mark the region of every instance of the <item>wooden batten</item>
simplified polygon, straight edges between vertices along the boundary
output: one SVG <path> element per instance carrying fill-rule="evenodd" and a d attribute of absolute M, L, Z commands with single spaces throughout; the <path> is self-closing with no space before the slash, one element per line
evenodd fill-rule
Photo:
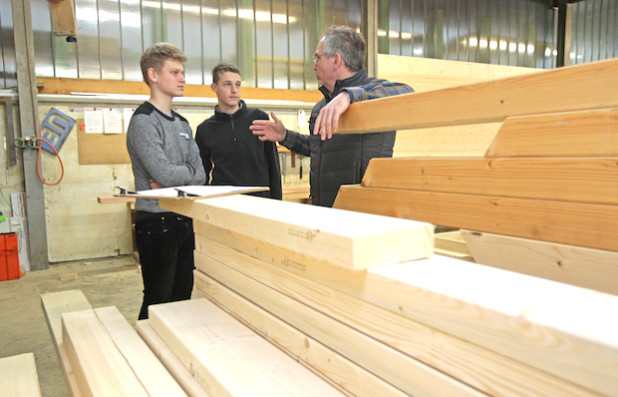
<path fill-rule="evenodd" d="M 580 158 L 561 157 L 557 158 L 382 158 L 372 159 L 362 181 L 363 187 L 413 190 L 417 191 L 474 194 L 492 196 L 580 202 L 602 204 L 618 204 L 618 158 Z"/>
<path fill-rule="evenodd" d="M 195 273 L 196 288 L 194 294 L 207 297 L 235 317 L 289 354 L 300 362 L 325 376 L 346 391 L 355 396 L 363 397 L 384 396 L 398 396 L 402 397 L 407 395 L 368 371 L 342 356 L 328 347 L 265 310 L 256 304 L 218 282 L 198 269 Z"/>
<path fill-rule="evenodd" d="M 613 157 L 618 156 L 618 108 L 603 109 L 514 117 L 507 117 L 485 154 L 486 157 Z"/>
<path fill-rule="evenodd" d="M 63 342 L 66 348 L 68 358 L 71 363 L 81 394 L 88 396 L 116 396 L 125 395 L 145 397 L 149 395 L 115 345 L 109 334 L 99 320 L 93 310 L 75 311 L 62 314 Z"/>
<path fill-rule="evenodd" d="M 25 353 L 13 356 L 0 358 L 0 397 L 41 397 L 41 392 L 36 367 L 34 353 Z"/>
<path fill-rule="evenodd" d="M 136 324 L 136 330 L 152 351 L 163 364 L 169 372 L 188 395 L 192 397 L 210 397 L 189 371 L 156 333 L 152 328 L 148 320 L 139 320 Z"/>
<path fill-rule="evenodd" d="M 364 269 L 375 266 L 427 257 L 433 254 L 433 226 L 426 223 L 386 217 L 381 217 L 322 207 L 249 196 L 238 195 L 228 197 L 194 201 L 182 200 L 160 200 L 162 207 L 215 225 L 270 242 L 275 245 L 289 247 L 323 260 L 327 260 L 352 269 Z"/>
<path fill-rule="evenodd" d="M 618 252 L 592 249 L 577 246 L 551 243 L 530 239 L 526 239 L 488 233 L 462 230 L 461 234 L 475 262 L 482 264 L 539 277 L 608 293 L 618 295 Z"/>
<path fill-rule="evenodd" d="M 142 81 L 105 80 L 44 77 L 37 76 L 37 86 L 40 86 L 39 94 L 69 95 L 73 93 L 94 93 L 150 96 L 149 87 Z M 279 100 L 317 103 L 323 96 L 319 91 L 313 90 L 263 89 L 265 88 L 242 87 L 243 99 L 266 100 Z M 216 98 L 209 84 L 203 85 L 185 84 L 184 97 L 209 98 Z"/>
<path fill-rule="evenodd" d="M 377 188 L 366 188 L 351 185 L 342 186 L 334 203 L 334 207 L 349 210 L 410 219 L 459 228 L 512 236 L 613 251 L 618 251 L 618 231 L 615 226 L 618 222 L 618 206 L 610 205 L 531 199 L 525 199 L 477 194 L 465 194 Z"/>
<path fill-rule="evenodd" d="M 79 397 L 84 395 L 80 390 L 71 361 L 70 361 L 66 347 L 63 341 L 62 322 L 62 314 L 74 311 L 79 311 L 93 309 L 81 290 L 66 290 L 64 291 L 47 293 L 41 294 L 41 304 L 56 351 L 60 361 L 64 377 L 72 397 Z"/>
<path fill-rule="evenodd" d="M 184 364 L 208 393 L 217 396 L 256 395 L 275 396 L 294 395 L 294 390 L 311 390 L 313 394 L 323 396 L 339 396 L 343 394 L 312 372 L 307 369 L 234 318 L 206 299 L 193 299 L 168 304 L 150 305 L 149 310 L 149 321 L 152 327 Z"/>
<path fill-rule="evenodd" d="M 158 396 L 163 397 L 186 396 L 186 394 L 176 382 L 150 349 L 116 307 L 112 306 L 93 309 L 98 319 L 104 327 L 118 350 L 122 355 L 145 389 L 150 397 L 154 397 Z"/>
<path fill-rule="evenodd" d="M 340 119 L 338 133 L 361 133 L 467 124 L 502 122 L 506 117 L 613 107 L 618 106 L 618 98 L 615 93 L 615 88 L 618 84 L 618 58 L 606 60 L 474 84 L 419 93 L 414 93 L 354 103 Z"/>
<path fill-rule="evenodd" d="M 480 390 L 489 394 L 506 395 L 550 396 L 561 395 L 593 395 L 593 393 L 569 382 L 535 369 L 503 355 L 496 353 L 390 311 L 299 275 L 286 269 L 280 268 L 211 240 L 198 236 L 198 251 L 214 261 L 210 261 L 200 256 L 198 267 L 202 270 L 210 272 L 211 266 L 227 266 L 291 298 L 304 303 L 325 315 L 323 322 L 329 322 L 333 318 L 361 333 L 389 346 Z M 423 371 L 422 366 L 416 366 L 408 371 Z M 281 318 L 288 323 L 291 313 Z M 354 351 L 354 345 L 340 351 Z M 430 375 L 426 387 L 432 388 Z M 262 305 L 261 301 L 255 301 L 257 305 Z M 330 328 L 324 323 L 324 329 Z M 413 380 L 418 384 L 421 380 Z M 271 334 L 272 328 L 268 327 Z"/>

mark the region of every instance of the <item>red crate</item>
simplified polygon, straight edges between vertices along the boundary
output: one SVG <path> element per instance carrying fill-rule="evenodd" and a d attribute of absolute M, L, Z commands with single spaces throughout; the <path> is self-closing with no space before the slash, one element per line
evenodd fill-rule
<path fill-rule="evenodd" d="M 20 272 L 18 250 L 18 242 L 16 233 L 0 233 L 0 280 L 8 280 L 20 278 Z"/>

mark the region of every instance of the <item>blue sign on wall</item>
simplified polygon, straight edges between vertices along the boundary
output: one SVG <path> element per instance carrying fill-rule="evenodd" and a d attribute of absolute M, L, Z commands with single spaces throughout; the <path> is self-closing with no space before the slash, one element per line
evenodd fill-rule
<path fill-rule="evenodd" d="M 52 108 L 46 116 L 41 126 L 42 138 L 44 138 L 47 142 L 42 142 L 42 149 L 46 150 L 51 153 L 53 153 L 53 149 L 47 143 L 51 144 L 56 151 L 59 152 L 62 146 L 76 122 L 75 120 L 54 108 Z"/>

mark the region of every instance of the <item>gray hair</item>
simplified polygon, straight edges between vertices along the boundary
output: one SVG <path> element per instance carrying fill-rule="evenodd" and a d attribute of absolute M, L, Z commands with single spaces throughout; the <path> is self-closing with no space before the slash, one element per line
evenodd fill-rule
<path fill-rule="evenodd" d="M 363 66 L 365 54 L 365 39 L 355 30 L 346 26 L 332 26 L 326 30 L 323 40 L 324 51 L 327 56 L 332 56 L 339 53 L 346 66 L 353 72 L 359 71 Z"/>

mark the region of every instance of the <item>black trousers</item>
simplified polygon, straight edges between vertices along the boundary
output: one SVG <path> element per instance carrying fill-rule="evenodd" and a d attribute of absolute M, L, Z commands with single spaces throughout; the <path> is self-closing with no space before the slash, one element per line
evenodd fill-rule
<path fill-rule="evenodd" d="M 139 211 L 136 215 L 135 233 L 141 268 L 144 290 L 143 302 L 139 315 L 139 320 L 148 318 L 148 306 L 153 304 L 190 299 L 193 287 L 194 253 L 195 246 L 192 219 L 173 213 L 167 213 L 153 214 Z"/>

